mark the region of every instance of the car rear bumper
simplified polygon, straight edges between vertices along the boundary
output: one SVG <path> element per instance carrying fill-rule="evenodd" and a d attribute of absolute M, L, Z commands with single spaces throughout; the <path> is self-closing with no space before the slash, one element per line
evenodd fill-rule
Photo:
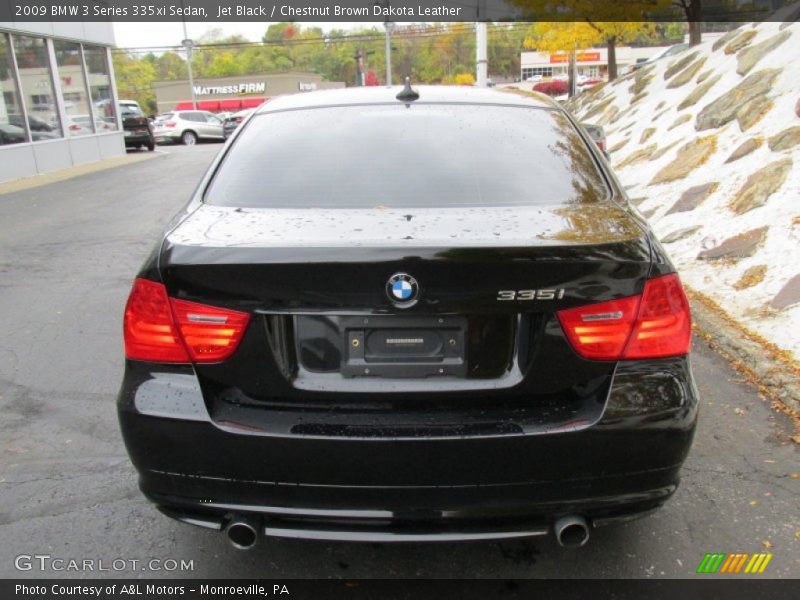
<path fill-rule="evenodd" d="M 168 142 L 172 143 L 180 141 L 181 137 L 181 132 L 172 131 L 168 132 L 162 131 L 156 131 L 154 134 L 155 141 L 158 143 Z"/>
<path fill-rule="evenodd" d="M 686 360 L 662 361 L 678 393 L 664 393 L 664 381 L 654 376 L 661 367 L 649 366 L 649 378 L 675 406 L 665 406 L 661 397 L 649 401 L 638 383 L 641 373 L 618 370 L 601 420 L 581 428 L 537 434 L 438 438 L 356 438 L 273 435 L 213 420 L 198 387 L 169 373 L 157 373 L 149 382 L 161 380 L 162 387 L 135 385 L 130 363 L 119 399 L 119 415 L 126 446 L 139 473 L 141 491 L 165 513 L 186 522 L 218 529 L 233 515 L 255 515 L 263 524 L 266 534 L 321 539 L 386 540 L 484 539 L 546 534 L 555 518 L 576 513 L 597 524 L 638 515 L 658 507 L 677 489 L 680 466 L 691 445 L 697 414 L 697 400 Z"/>
<path fill-rule="evenodd" d="M 153 137 L 149 134 L 130 134 L 130 135 L 126 132 L 124 136 L 125 146 L 138 145 L 149 143 L 153 141 Z"/>

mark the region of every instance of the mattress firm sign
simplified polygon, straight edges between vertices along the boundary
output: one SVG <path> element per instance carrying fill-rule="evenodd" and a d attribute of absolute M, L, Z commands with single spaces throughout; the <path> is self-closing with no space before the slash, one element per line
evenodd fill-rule
<path fill-rule="evenodd" d="M 256 82 L 254 83 L 241 83 L 232 85 L 212 86 L 205 86 L 199 85 L 194 87 L 194 93 L 197 95 L 220 95 L 243 94 L 250 94 L 265 93 L 266 87 L 266 82 Z"/>

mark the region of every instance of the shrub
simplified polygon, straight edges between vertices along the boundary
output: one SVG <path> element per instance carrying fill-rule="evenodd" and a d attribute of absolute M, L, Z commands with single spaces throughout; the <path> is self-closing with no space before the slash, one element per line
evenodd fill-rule
<path fill-rule="evenodd" d="M 553 81 L 536 83 L 533 87 L 533 91 L 543 93 L 552 96 L 556 96 L 566 94 L 568 91 L 568 81 L 555 80 Z"/>

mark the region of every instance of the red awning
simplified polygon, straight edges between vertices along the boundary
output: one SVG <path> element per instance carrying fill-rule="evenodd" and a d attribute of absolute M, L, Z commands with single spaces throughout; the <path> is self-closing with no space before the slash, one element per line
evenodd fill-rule
<path fill-rule="evenodd" d="M 193 105 L 191 101 L 181 101 L 183 102 L 178 102 L 175 108 L 175 110 L 193 110 Z"/>
<path fill-rule="evenodd" d="M 242 108 L 244 109 L 251 108 L 255 108 L 259 106 L 266 101 L 266 98 L 243 98 L 242 101 Z"/>
<path fill-rule="evenodd" d="M 198 109 L 206 111 L 215 111 L 219 110 L 220 102 L 215 100 L 205 100 L 198 102 Z"/>
<path fill-rule="evenodd" d="M 219 106 L 220 110 L 227 111 L 237 111 L 241 109 L 242 105 L 242 101 L 239 99 L 224 99 L 219 102 Z"/>

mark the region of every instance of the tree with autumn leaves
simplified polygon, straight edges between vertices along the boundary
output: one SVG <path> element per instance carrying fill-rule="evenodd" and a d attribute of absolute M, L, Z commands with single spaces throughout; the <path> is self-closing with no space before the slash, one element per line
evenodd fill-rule
<path fill-rule="evenodd" d="M 572 51 L 602 44 L 608 48 L 609 81 L 617 78 L 616 46 L 653 33 L 655 28 L 654 22 L 647 20 L 658 16 L 663 17 L 674 14 L 676 10 L 682 12 L 688 25 L 690 46 L 701 43 L 700 21 L 702 14 L 702 0 L 616 0 L 608 2 L 598 2 L 594 0 L 511 0 L 540 19 L 542 15 L 552 15 L 559 22 L 537 22 L 526 37 L 525 44 L 527 48 L 545 51 Z"/>
<path fill-rule="evenodd" d="M 600 45 L 606 45 L 608 53 L 608 80 L 615 80 L 618 75 L 616 52 L 617 45 L 627 43 L 655 32 L 655 25 L 647 22 L 605 22 L 585 21 L 553 22 L 541 22 L 533 24 L 527 33 L 524 44 L 528 49 L 546 52 L 558 52 L 563 51 L 569 53 L 572 61 L 572 55 L 577 51 Z"/>
<path fill-rule="evenodd" d="M 616 45 L 630 42 L 644 35 L 650 35 L 655 31 L 655 25 L 647 20 L 648 15 L 667 8 L 673 0 L 623 0 L 611 2 L 598 2 L 591 0 L 515 0 L 517 4 L 536 15 L 552 15 L 558 18 L 557 22 L 537 22 L 531 27 L 525 41 L 526 48 L 552 52 L 566 51 L 572 54 L 577 50 L 602 44 L 607 47 L 609 81 L 617 78 Z"/>

